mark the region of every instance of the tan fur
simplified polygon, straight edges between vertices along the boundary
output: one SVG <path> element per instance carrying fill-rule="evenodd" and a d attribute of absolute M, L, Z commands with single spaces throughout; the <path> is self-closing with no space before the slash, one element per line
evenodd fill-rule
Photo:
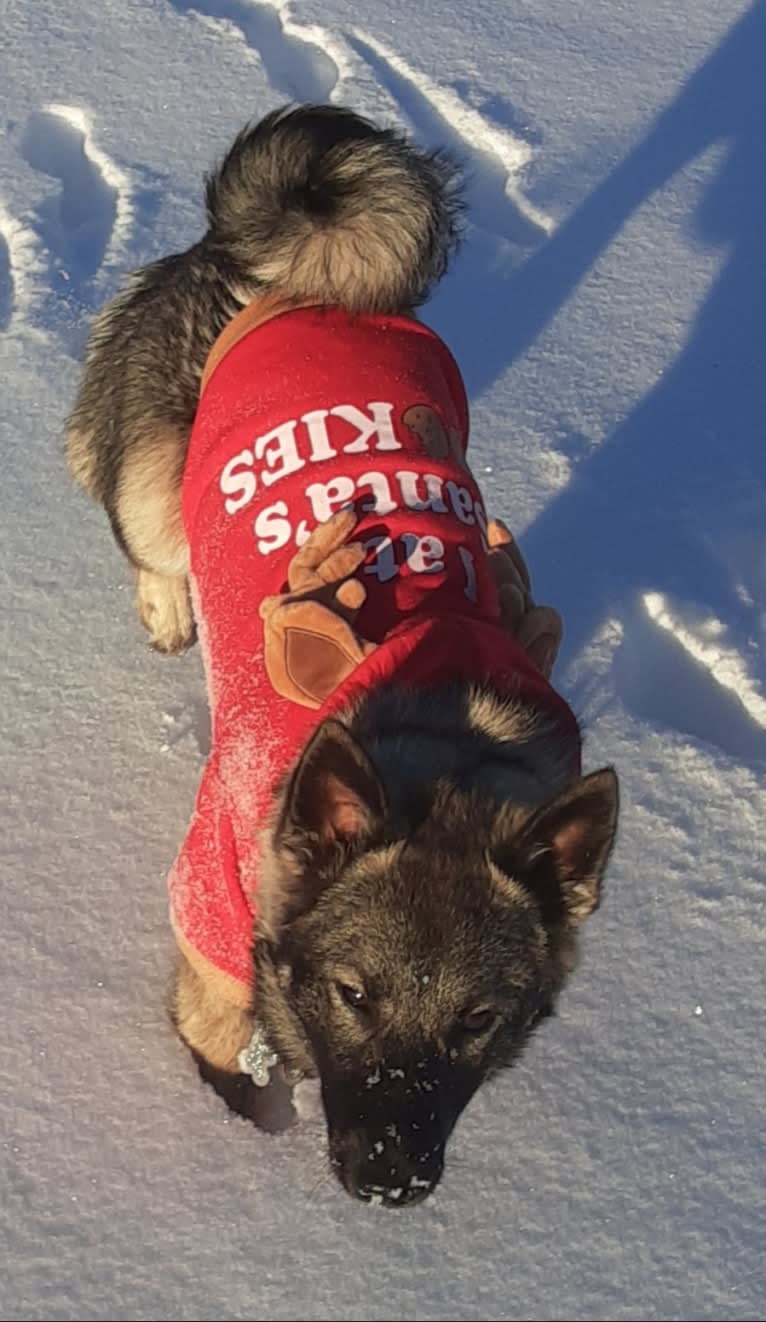
<path fill-rule="evenodd" d="M 381 208 L 372 213 L 361 209 L 344 219 L 342 225 L 321 227 L 307 221 L 295 232 L 286 231 L 283 241 L 274 236 L 267 260 L 262 260 L 257 269 L 258 280 L 264 284 L 288 290 L 300 301 L 335 303 L 352 310 L 369 311 L 406 311 L 406 276 L 417 264 L 425 241 L 423 213 L 412 207 L 411 211 Z M 340 187 L 346 172 L 348 185 L 358 185 L 359 163 L 351 156 L 345 168 L 339 164 L 336 171 Z"/>
<path fill-rule="evenodd" d="M 135 562 L 159 574 L 178 576 L 188 573 L 188 547 L 182 520 L 180 500 L 181 479 L 187 438 L 169 426 L 163 435 L 154 434 L 141 445 L 136 445 L 126 456 L 120 472 L 116 495 L 116 511 L 127 545 Z"/>
<path fill-rule="evenodd" d="M 95 495 L 95 482 L 97 467 L 97 457 L 93 445 L 93 438 L 91 432 L 86 432 L 74 427 L 69 427 L 66 438 L 66 459 L 68 471 L 74 480 L 90 495 Z"/>
<path fill-rule="evenodd" d="M 531 706 L 496 694 L 485 688 L 473 687 L 468 702 L 468 726 L 500 744 L 524 746 L 525 760 L 537 783 L 552 793 L 559 789 L 571 779 L 572 749 L 569 741 L 562 739 L 554 721 Z"/>
<path fill-rule="evenodd" d="M 157 436 L 128 452 L 120 472 L 115 501 L 117 515 L 131 556 L 139 567 L 136 600 L 136 609 L 156 648 L 164 653 L 175 653 L 188 646 L 194 637 L 194 623 L 187 578 L 189 553 L 180 508 L 180 486 L 186 439 L 170 427 L 165 435 Z"/>
<path fill-rule="evenodd" d="M 522 885 L 493 864 L 491 859 L 488 864 L 489 873 L 495 885 L 502 894 L 520 907 L 529 910 L 530 906 L 528 893 Z"/>
<path fill-rule="evenodd" d="M 115 502 L 117 514 L 129 552 L 137 570 L 136 610 L 157 649 L 166 653 L 180 652 L 194 640 L 195 628 L 188 584 L 188 548 L 180 509 L 180 485 L 187 438 L 168 426 L 165 436 L 153 436 L 127 453 L 120 471 Z M 97 457 L 92 434 L 71 426 L 66 437 L 67 466 L 73 478 L 91 495 L 96 495 L 99 482 Z"/>
<path fill-rule="evenodd" d="M 171 1014 L 177 1031 L 186 1044 L 214 1067 L 231 1072 L 238 1071 L 238 1053 L 249 1043 L 253 1030 L 253 1019 L 250 1012 L 231 1004 L 216 987 L 213 979 L 206 979 L 193 967 L 183 954 L 179 954 L 172 996 Z"/>
<path fill-rule="evenodd" d="M 468 704 L 468 725 L 495 741 L 528 742 L 539 731 L 541 720 L 540 714 L 531 707 L 513 699 L 503 697 L 486 688 L 474 687 L 470 692 Z"/>
<path fill-rule="evenodd" d="M 187 578 L 183 575 L 170 576 L 139 568 L 137 574 L 136 607 L 140 620 L 151 636 L 152 644 L 158 651 L 169 654 L 180 652 L 194 640 L 195 628 Z"/>

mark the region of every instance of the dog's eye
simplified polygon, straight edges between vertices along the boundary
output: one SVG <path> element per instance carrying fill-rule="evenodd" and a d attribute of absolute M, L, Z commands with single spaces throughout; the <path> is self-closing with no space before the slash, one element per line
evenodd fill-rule
<path fill-rule="evenodd" d="M 344 1002 L 352 1009 L 358 1012 L 365 1011 L 368 1007 L 368 1000 L 363 990 L 356 986 L 340 982 L 336 984 L 339 993 Z"/>
<path fill-rule="evenodd" d="M 492 1007 L 484 1006 L 478 1006 L 463 1015 L 461 1022 L 461 1028 L 466 1033 L 477 1036 L 488 1030 L 496 1020 L 496 1012 Z"/>

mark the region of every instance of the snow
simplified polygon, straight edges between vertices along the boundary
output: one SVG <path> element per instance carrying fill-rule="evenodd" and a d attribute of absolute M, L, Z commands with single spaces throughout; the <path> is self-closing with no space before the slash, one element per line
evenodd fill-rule
<path fill-rule="evenodd" d="M 551 1319 L 761 1319 L 766 1301 L 763 1036 L 766 574 L 764 420 L 766 6 L 727 0 L 705 7 L 692 0 L 471 0 L 385 0 L 198 0 L 5 1 L 0 156 L 0 403 L 3 677 L 0 795 L 3 919 L 0 931 L 0 1316 L 5 1319 Z M 470 169 L 471 228 L 462 256 L 429 310 L 462 362 L 474 408 L 474 461 L 491 507 L 522 536 L 540 598 L 562 608 L 567 632 L 558 681 L 587 724 L 586 766 L 615 762 L 624 788 L 622 827 L 603 910 L 589 922 L 581 967 L 559 1009 L 515 1070 L 480 1093 L 460 1123 L 437 1195 L 408 1213 L 370 1211 L 345 1197 L 327 1168 L 320 1113 L 302 1084 L 301 1124 L 282 1136 L 260 1134 L 227 1115 L 173 1038 L 163 1010 L 171 952 L 164 879 L 186 823 L 209 736 L 199 652 L 171 661 L 150 654 L 131 611 L 131 583 L 102 518 L 65 480 L 61 422 L 73 398 L 88 321 L 126 270 L 191 242 L 200 231 L 202 174 L 245 120 L 290 97 L 332 97 L 458 150 Z"/>

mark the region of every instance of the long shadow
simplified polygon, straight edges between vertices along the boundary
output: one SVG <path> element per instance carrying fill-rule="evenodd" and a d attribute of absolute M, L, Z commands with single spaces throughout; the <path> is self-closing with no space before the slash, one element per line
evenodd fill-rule
<path fill-rule="evenodd" d="M 753 177 L 745 182 L 745 190 L 756 189 L 763 172 L 757 153 L 758 114 L 763 111 L 765 93 L 762 69 L 766 47 L 766 10 L 763 0 L 758 0 L 730 30 L 711 56 L 695 71 L 674 101 L 659 114 L 647 135 L 540 248 L 512 273 L 502 270 L 495 259 L 490 265 L 480 245 L 469 244 L 452 274 L 429 306 L 429 315 L 438 322 L 465 371 L 470 392 L 476 396 L 535 341 L 635 210 L 687 163 L 715 142 L 740 136 L 749 143 Z M 465 317 L 466 303 L 476 306 L 476 316 Z"/>
<path fill-rule="evenodd" d="M 488 283 L 481 285 L 483 338 L 477 347 L 475 318 L 466 316 L 459 286 L 439 302 L 439 324 L 468 370 L 469 389 L 475 395 L 533 342 L 634 211 L 685 165 L 714 143 L 726 144 L 723 161 L 690 223 L 698 235 L 726 251 L 724 262 L 699 311 L 685 347 L 658 384 L 592 456 L 581 460 L 568 487 L 552 500 L 524 537 L 524 548 L 532 563 L 540 597 L 560 604 L 569 625 L 564 657 L 579 650 L 609 612 L 632 606 L 641 590 L 667 592 L 703 603 L 746 638 L 764 627 L 755 607 L 766 595 L 766 448 L 763 441 L 766 376 L 766 152 L 762 143 L 766 112 L 766 1 L 757 0 L 656 120 L 647 135 L 545 245 L 487 299 Z"/>
<path fill-rule="evenodd" d="M 419 84 L 413 70 L 407 75 L 393 67 L 390 61 L 359 35 L 347 36 L 346 41 L 366 62 L 375 75 L 376 81 L 384 86 L 408 117 L 418 137 L 425 142 L 448 149 L 463 169 L 468 213 L 483 228 L 474 233 L 450 282 L 443 287 L 452 301 L 467 264 L 483 265 L 487 274 L 497 264 L 500 251 L 498 239 L 506 239 L 516 252 L 536 246 L 545 234 L 544 228 L 528 215 L 508 191 L 508 168 L 492 150 L 470 141 L 449 120 Z M 477 296 L 474 285 L 471 301 Z"/>
<path fill-rule="evenodd" d="M 762 135 L 766 116 L 766 3 L 758 0 L 697 72 L 640 145 L 512 284 L 516 315 L 510 353 L 520 353 L 558 307 L 565 280 L 569 288 L 635 208 L 687 162 L 714 142 L 727 141 L 725 158 L 693 218 L 698 235 L 726 247 L 727 256 L 700 309 L 684 349 L 660 382 L 591 457 L 580 463 L 569 486 L 548 505 L 524 539 L 542 590 L 564 607 L 575 602 L 568 646 L 575 651 L 590 637 L 606 613 L 646 587 L 698 599 L 744 631 L 752 630 L 754 605 L 766 590 L 763 531 L 766 512 L 766 452 L 764 445 L 766 310 L 766 169 Z"/>

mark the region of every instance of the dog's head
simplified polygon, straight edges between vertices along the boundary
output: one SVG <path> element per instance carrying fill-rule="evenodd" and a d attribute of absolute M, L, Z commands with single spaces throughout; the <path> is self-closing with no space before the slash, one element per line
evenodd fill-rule
<path fill-rule="evenodd" d="M 463 1108 L 487 1074 L 513 1060 L 537 1021 L 548 1013 L 572 961 L 575 928 L 598 906 L 602 874 L 613 842 L 617 812 L 617 781 L 608 768 L 579 780 L 536 810 L 492 803 L 444 784 L 435 791 L 417 827 L 402 838 L 388 808 L 383 785 L 369 757 L 343 725 L 327 720 L 309 744 L 285 792 L 271 840 L 273 884 L 267 884 L 256 956 L 259 1013 L 275 1046 L 289 1066 L 319 1074 L 328 1127 L 331 1164 L 349 1193 L 399 1207 L 426 1197 L 442 1176 L 446 1140 Z"/>

